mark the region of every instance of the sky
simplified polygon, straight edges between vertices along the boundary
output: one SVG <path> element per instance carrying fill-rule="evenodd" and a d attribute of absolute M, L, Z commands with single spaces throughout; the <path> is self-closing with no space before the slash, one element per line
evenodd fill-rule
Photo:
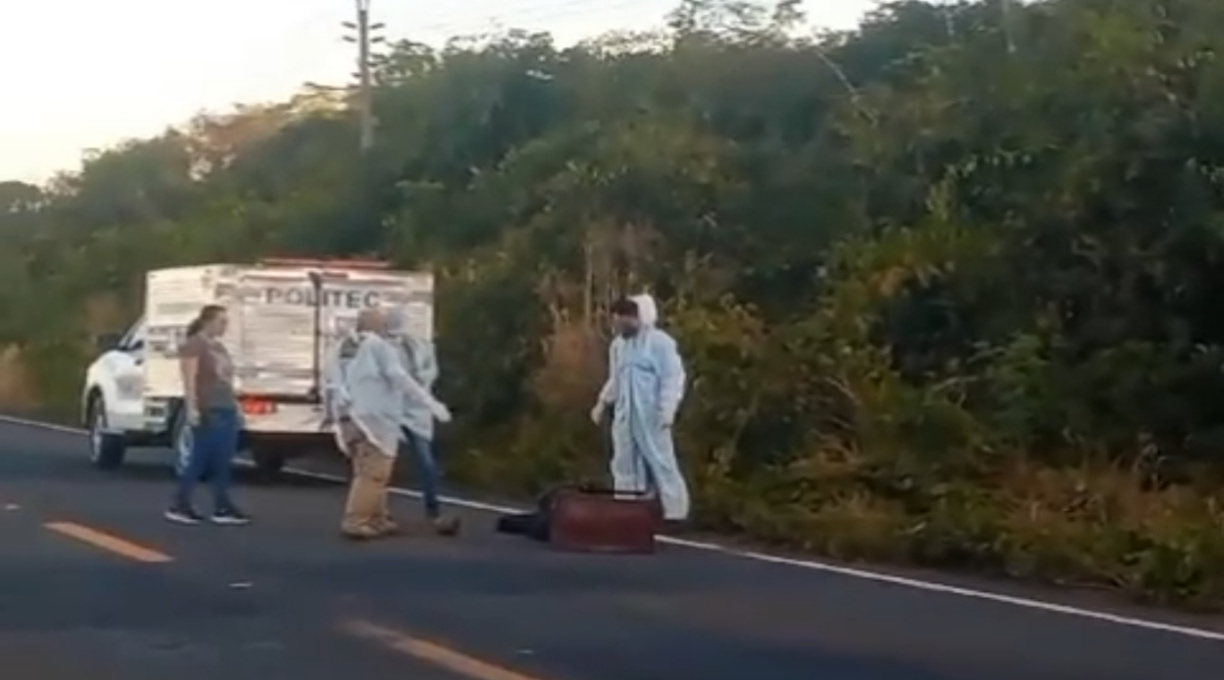
<path fill-rule="evenodd" d="M 353 19 L 354 0 L 0 0 L 0 164 L 0 181 L 11 179 L 40 183 L 59 171 L 78 169 L 83 150 L 108 147 L 128 138 L 153 135 L 202 111 L 223 112 L 238 103 L 268 102 L 288 98 L 306 82 L 343 85 L 354 68 L 354 46 L 343 41 L 341 22 Z M 462 0 L 435 4 L 400 0 L 370 0 L 371 19 L 386 24 L 384 34 L 390 40 L 406 38 L 438 45 L 451 36 L 504 28 L 547 30 L 563 45 L 612 30 L 638 30 L 659 27 L 676 0 Z M 860 16 L 876 4 L 876 0 L 807 0 L 804 8 L 812 25 L 837 29 L 853 27 Z"/>

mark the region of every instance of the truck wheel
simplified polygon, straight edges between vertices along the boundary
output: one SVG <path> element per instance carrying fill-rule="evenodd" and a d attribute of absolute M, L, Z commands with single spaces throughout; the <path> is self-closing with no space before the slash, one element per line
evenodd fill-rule
<path fill-rule="evenodd" d="M 122 434 L 113 433 L 108 431 L 105 401 L 101 396 L 96 396 L 92 399 L 88 412 L 90 416 L 89 429 L 90 461 L 98 468 L 105 470 L 113 470 L 119 468 L 124 461 L 126 450 L 126 443 Z"/>
<path fill-rule="evenodd" d="M 171 435 L 172 450 L 174 457 L 174 469 L 177 478 L 185 474 L 192 454 L 193 444 L 193 431 L 187 422 L 186 408 L 180 408 L 175 411 Z M 206 480 L 210 471 L 205 469 L 200 476 L 200 480 Z"/>
<path fill-rule="evenodd" d="M 283 469 L 286 463 L 286 457 L 281 453 L 273 449 L 257 448 L 251 449 L 251 457 L 255 467 L 258 476 L 264 479 L 271 479 L 276 477 Z"/>

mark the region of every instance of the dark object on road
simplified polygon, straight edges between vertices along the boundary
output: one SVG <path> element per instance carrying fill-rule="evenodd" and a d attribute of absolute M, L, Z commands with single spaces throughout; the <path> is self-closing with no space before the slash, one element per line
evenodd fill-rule
<path fill-rule="evenodd" d="M 582 488 L 566 488 L 556 492 L 553 501 L 549 535 L 549 542 L 559 549 L 582 552 L 647 554 L 655 551 L 655 536 L 661 526 L 662 514 L 658 499 L 653 494 L 637 492 L 614 492 L 610 489 L 589 487 Z"/>
<path fill-rule="evenodd" d="M 430 525 L 434 533 L 440 536 L 451 537 L 457 536 L 460 532 L 462 524 L 460 518 L 453 516 L 442 516 L 430 520 Z"/>
<path fill-rule="evenodd" d="M 650 493 L 617 493 L 600 485 L 584 484 L 553 489 L 541 496 L 534 512 L 509 514 L 500 517 L 496 526 L 499 532 L 526 536 L 536 541 L 547 542 L 560 549 L 581 552 L 620 553 L 650 553 L 655 551 L 655 535 L 661 525 L 661 512 L 657 499 Z"/>
<path fill-rule="evenodd" d="M 496 526 L 498 532 L 508 534 L 524 536 L 540 542 L 548 542 L 554 499 L 558 490 L 554 489 L 542 494 L 537 501 L 537 507 L 532 512 L 506 514 L 499 517 Z"/>

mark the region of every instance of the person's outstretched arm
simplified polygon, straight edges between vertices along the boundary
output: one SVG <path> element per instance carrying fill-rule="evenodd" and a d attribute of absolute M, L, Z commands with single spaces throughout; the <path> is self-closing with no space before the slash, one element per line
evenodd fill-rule
<path fill-rule="evenodd" d="M 440 374 L 435 345 L 429 341 L 423 340 L 415 343 L 414 350 L 419 352 L 418 367 L 420 381 L 426 389 L 432 389 Z"/>
<path fill-rule="evenodd" d="M 660 335 L 655 351 L 657 363 L 660 373 L 659 417 L 662 427 L 669 427 L 674 423 L 677 411 L 685 394 L 686 372 L 675 341 L 670 336 Z"/>
<path fill-rule="evenodd" d="M 344 385 L 343 376 L 341 368 L 341 355 L 345 342 L 350 342 L 346 338 L 330 353 L 324 365 L 321 377 L 322 387 L 322 399 L 325 418 L 325 422 L 337 420 L 346 414 L 348 408 L 351 403 L 351 399 Z"/>
<path fill-rule="evenodd" d="M 180 375 L 182 380 L 184 404 L 187 412 L 188 423 L 194 425 L 199 421 L 201 406 L 198 402 L 198 394 L 197 385 L 201 355 L 208 350 L 202 341 L 198 337 L 187 338 L 179 350 L 179 361 Z"/>
<path fill-rule="evenodd" d="M 618 380 L 616 367 L 618 355 L 621 350 L 622 341 L 619 337 L 610 342 L 608 353 L 607 378 L 599 393 L 598 404 L 605 406 L 605 407 L 614 404 L 618 390 Z"/>
<path fill-rule="evenodd" d="M 379 371 L 387 379 L 403 394 L 422 401 L 434 412 L 435 417 L 444 422 L 449 420 L 449 412 L 443 404 L 436 399 L 419 383 L 409 375 L 397 354 L 396 349 L 389 343 L 380 338 L 372 340 L 372 356 Z"/>

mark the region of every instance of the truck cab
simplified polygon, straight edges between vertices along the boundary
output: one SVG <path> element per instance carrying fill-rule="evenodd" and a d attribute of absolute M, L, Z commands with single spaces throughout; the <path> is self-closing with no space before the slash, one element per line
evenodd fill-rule
<path fill-rule="evenodd" d="M 90 461 L 102 469 L 114 469 L 122 464 L 128 438 L 126 433 L 144 431 L 144 417 L 143 370 L 145 343 L 145 325 L 143 317 L 122 334 L 109 335 L 99 338 L 98 344 L 102 354 L 88 367 L 81 403 L 81 418 L 90 435 Z"/>
<path fill-rule="evenodd" d="M 183 417 L 181 400 L 149 400 L 145 388 L 146 321 L 142 315 L 125 333 L 102 336 L 98 341 L 99 357 L 87 368 L 80 409 L 81 421 L 89 433 L 89 460 L 99 469 L 112 470 L 123 466 L 129 447 L 168 447 L 173 451 L 176 473 L 184 470 L 191 450 L 191 433 Z M 276 472 L 283 464 L 283 459 L 262 455 L 263 467 L 267 472 Z"/>

